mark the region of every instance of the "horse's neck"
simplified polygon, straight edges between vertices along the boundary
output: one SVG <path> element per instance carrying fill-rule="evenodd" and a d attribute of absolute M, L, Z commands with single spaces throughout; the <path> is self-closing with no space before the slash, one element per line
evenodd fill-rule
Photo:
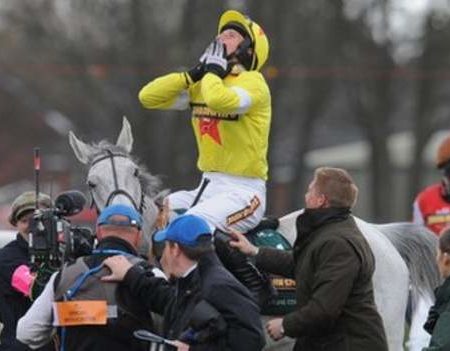
<path fill-rule="evenodd" d="M 159 210 L 153 199 L 147 196 L 145 196 L 145 206 L 144 210 L 142 214 L 144 221 L 144 226 L 143 230 L 145 235 L 151 236 L 151 235 L 154 231 L 156 227 L 156 223 L 158 216 Z"/>
<path fill-rule="evenodd" d="M 278 229 L 289 242 L 293 245 L 297 237 L 296 221 L 298 216 L 304 212 L 304 209 L 301 209 L 290 213 L 280 218 L 280 223 Z M 355 216 L 353 216 L 357 225 L 360 229 L 367 240 L 371 240 L 373 236 L 379 235 L 378 230 L 376 230 L 375 226 Z M 384 238 L 381 239 L 384 240 Z"/>
<path fill-rule="evenodd" d="M 158 214 L 158 208 L 152 199 L 146 196 L 145 201 L 146 205 L 142 214 L 143 220 L 143 226 L 142 231 L 143 235 L 143 239 L 139 248 L 138 249 L 139 254 L 142 254 L 148 256 L 152 255 L 152 235 L 156 229 L 155 225 Z"/>
<path fill-rule="evenodd" d="M 278 229 L 278 231 L 282 233 L 285 238 L 289 241 L 291 245 L 293 245 L 297 236 L 296 227 L 296 220 L 298 216 L 302 213 L 303 213 L 304 209 L 300 209 L 300 210 L 295 211 L 288 214 L 284 216 L 279 219 L 280 223 Z"/>

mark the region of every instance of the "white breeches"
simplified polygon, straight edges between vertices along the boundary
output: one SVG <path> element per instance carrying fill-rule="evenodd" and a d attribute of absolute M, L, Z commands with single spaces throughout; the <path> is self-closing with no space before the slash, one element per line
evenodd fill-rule
<path fill-rule="evenodd" d="M 211 227 L 225 230 L 230 227 L 239 231 L 245 232 L 256 226 L 261 220 L 264 214 L 266 206 L 266 190 L 265 183 L 262 179 L 235 176 L 216 172 L 204 172 L 202 179 L 202 183 L 205 178 L 210 179 L 208 184 L 202 193 L 199 200 L 195 206 L 191 207 L 201 188 L 201 183 L 196 189 L 189 191 L 180 191 L 173 193 L 168 196 L 168 203 L 170 210 L 174 211 L 184 209 L 186 209 L 188 214 L 196 215 L 207 221 Z"/>

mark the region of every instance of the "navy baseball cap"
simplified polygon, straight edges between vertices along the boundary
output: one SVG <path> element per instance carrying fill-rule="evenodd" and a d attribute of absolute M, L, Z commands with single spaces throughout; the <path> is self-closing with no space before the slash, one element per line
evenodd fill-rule
<path fill-rule="evenodd" d="M 168 240 L 179 243 L 183 245 L 193 247 L 197 245 L 199 236 L 208 235 L 212 238 L 211 229 L 205 220 L 195 215 L 181 215 L 171 222 L 166 229 L 157 232 L 154 236 L 154 242 L 160 242 Z"/>
<path fill-rule="evenodd" d="M 97 225 L 109 225 L 130 226 L 134 226 L 140 228 L 142 227 L 142 218 L 140 214 L 132 207 L 126 205 L 120 204 L 115 204 L 107 207 L 103 210 L 97 220 Z M 117 215 L 123 216 L 128 218 L 128 220 L 123 221 L 118 221 L 110 218 Z"/>

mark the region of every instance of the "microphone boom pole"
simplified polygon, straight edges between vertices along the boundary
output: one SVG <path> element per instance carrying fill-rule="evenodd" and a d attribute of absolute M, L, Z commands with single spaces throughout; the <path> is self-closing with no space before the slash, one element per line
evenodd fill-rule
<path fill-rule="evenodd" d="M 35 208 L 38 209 L 39 207 L 39 200 L 38 202 L 39 196 L 39 177 L 41 160 L 40 157 L 40 148 L 35 146 L 34 151 L 34 160 L 35 180 L 36 197 L 35 202 Z"/>

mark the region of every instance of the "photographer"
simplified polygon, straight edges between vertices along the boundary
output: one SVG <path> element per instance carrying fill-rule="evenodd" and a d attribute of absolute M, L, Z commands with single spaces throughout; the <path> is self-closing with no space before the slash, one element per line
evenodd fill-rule
<path fill-rule="evenodd" d="M 258 307 L 247 289 L 236 280 L 222 265 L 213 251 L 212 237 L 209 225 L 199 217 L 192 215 L 183 215 L 174 220 L 166 229 L 155 234 L 154 238 L 156 242 L 164 242 L 164 248 L 161 260 L 162 267 L 171 281 L 150 276 L 139 267 L 133 266 L 122 256 L 111 257 L 104 262 L 112 271 L 111 275 L 103 280 L 122 281 L 121 285 L 130 289 L 136 299 L 147 308 L 164 316 L 163 332 L 165 338 L 174 340 L 178 350 L 207 350 L 260 351 L 264 345 L 264 337 Z"/>
<path fill-rule="evenodd" d="M 124 205 L 111 205 L 103 210 L 97 221 L 97 233 L 98 245 L 91 255 L 78 258 L 75 262 L 64 265 L 60 271 L 52 275 L 43 292 L 18 324 L 17 338 L 31 347 L 36 348 L 46 343 L 57 330 L 62 348 L 68 351 L 74 350 L 81 351 L 145 350 L 145 346 L 132 336 L 135 329 L 152 329 L 151 316 L 140 304 L 136 303 L 127 287 L 102 282 L 101 277 L 109 274 L 102 262 L 111 255 L 124 254 L 131 263 L 146 266 L 145 262 L 137 256 L 137 248 L 141 239 L 142 218 L 139 213 L 132 208 Z"/>
<path fill-rule="evenodd" d="M 9 217 L 9 221 L 18 231 L 16 239 L 12 241 L 0 250 L 0 320 L 4 324 L 4 328 L 0 335 L 0 350 L 29 350 L 27 347 L 16 340 L 16 330 L 17 322 L 26 312 L 31 305 L 31 301 L 29 297 L 29 287 L 32 281 L 32 277 L 29 272 L 29 252 L 28 248 L 29 232 L 29 222 L 34 212 L 36 204 L 36 197 L 35 192 L 29 192 L 23 193 L 14 200 Z M 49 196 L 41 193 L 39 196 L 38 204 L 40 208 L 49 208 L 52 204 Z"/>

